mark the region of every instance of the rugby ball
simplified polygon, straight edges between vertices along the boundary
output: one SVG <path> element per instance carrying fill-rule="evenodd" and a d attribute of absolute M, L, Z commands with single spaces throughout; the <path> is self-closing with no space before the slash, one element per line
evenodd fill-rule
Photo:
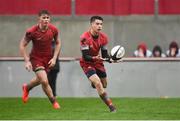
<path fill-rule="evenodd" d="M 122 58 L 125 54 L 125 50 L 123 46 L 119 45 L 114 46 L 111 50 L 110 55 L 113 60 L 118 60 Z"/>

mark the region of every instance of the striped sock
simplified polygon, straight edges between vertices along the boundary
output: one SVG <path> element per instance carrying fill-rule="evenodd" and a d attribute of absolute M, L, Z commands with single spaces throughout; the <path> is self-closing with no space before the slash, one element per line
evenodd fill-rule
<path fill-rule="evenodd" d="M 101 97 L 101 98 L 108 107 L 112 105 L 112 102 L 110 98 L 108 97 L 106 92 L 105 92 L 99 96 Z"/>

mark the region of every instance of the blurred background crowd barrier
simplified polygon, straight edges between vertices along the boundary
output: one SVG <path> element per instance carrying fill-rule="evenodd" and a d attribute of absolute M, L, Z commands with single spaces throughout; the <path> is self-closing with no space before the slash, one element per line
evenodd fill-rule
<path fill-rule="evenodd" d="M 123 62 L 114 64 L 104 63 L 107 69 L 108 81 L 108 85 L 107 90 L 109 94 L 113 97 L 156 97 L 165 98 L 180 97 L 180 87 L 179 89 L 180 81 L 179 82 L 180 76 L 179 74 L 180 70 L 180 58 L 124 58 Z M 91 86 L 86 76 L 84 75 L 82 70 L 79 65 L 78 59 L 74 58 L 64 59 L 60 57 L 61 65 L 61 72 L 58 76 L 57 83 L 57 96 L 64 97 L 96 97 L 98 96 L 96 92 Z M 0 86 L 0 97 L 20 97 L 22 94 L 22 84 L 30 80 L 34 74 L 29 72 L 24 69 L 24 63 L 22 58 L 0 58 L 0 71 L 1 75 Z M 42 91 L 41 86 L 32 90 L 31 96 L 36 97 L 38 96 L 45 97 L 45 95 Z"/>
<path fill-rule="evenodd" d="M 0 52 L 0 56 L 19 56 L 18 44 L 24 33 L 27 28 L 35 24 L 37 20 L 37 12 L 42 9 L 50 10 L 53 16 L 52 21 L 60 30 L 60 37 L 62 41 L 62 50 L 61 57 L 79 57 L 81 53 L 79 47 L 79 37 L 84 31 L 88 30 L 89 23 L 89 19 L 91 15 L 100 15 L 104 17 L 104 31 L 109 37 L 110 41 L 109 45 L 109 49 L 118 44 L 124 46 L 126 50 L 126 56 L 132 56 L 133 52 L 136 48 L 139 42 L 144 41 L 148 46 L 150 50 L 157 44 L 161 46 L 163 51 L 167 51 L 170 41 L 176 40 L 180 46 L 180 26 L 179 21 L 180 7 L 180 0 L 27 0 L 1 0 L 0 9 Z"/>

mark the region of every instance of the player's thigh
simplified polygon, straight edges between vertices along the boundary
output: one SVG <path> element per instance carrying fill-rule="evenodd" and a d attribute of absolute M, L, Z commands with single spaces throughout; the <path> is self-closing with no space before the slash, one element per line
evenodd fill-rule
<path fill-rule="evenodd" d="M 107 75 L 105 69 L 103 70 L 96 69 L 96 72 L 99 77 L 104 88 L 108 87 L 107 86 Z"/>
<path fill-rule="evenodd" d="M 105 89 L 107 86 L 107 78 L 100 78 L 102 84 Z"/>
<path fill-rule="evenodd" d="M 93 84 L 97 84 L 101 81 L 97 74 L 96 73 L 92 75 L 88 78 Z"/>
<path fill-rule="evenodd" d="M 90 75 L 89 79 L 95 86 L 99 94 L 102 94 L 104 91 L 104 89 L 100 79 L 98 75 L 96 74 L 95 74 L 91 76 Z"/>
<path fill-rule="evenodd" d="M 46 71 L 42 69 L 43 70 L 36 71 L 36 75 L 38 79 L 40 82 L 41 83 L 48 83 L 48 80 Z"/>

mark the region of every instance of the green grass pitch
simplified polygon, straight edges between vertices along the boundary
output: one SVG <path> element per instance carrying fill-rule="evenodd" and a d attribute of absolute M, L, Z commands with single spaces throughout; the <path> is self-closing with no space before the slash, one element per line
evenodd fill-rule
<path fill-rule="evenodd" d="M 180 98 L 170 98 L 166 99 L 158 98 L 112 98 L 114 103 L 117 108 L 117 113 L 110 113 L 108 109 L 102 101 L 98 98 L 58 98 L 58 103 L 60 101 L 61 109 L 55 111 L 47 98 L 31 98 L 27 104 L 23 104 L 21 98 L 0 98 L 0 120 L 52 120 L 89 120 L 135 120 L 133 119 L 140 120 L 180 120 Z"/>

